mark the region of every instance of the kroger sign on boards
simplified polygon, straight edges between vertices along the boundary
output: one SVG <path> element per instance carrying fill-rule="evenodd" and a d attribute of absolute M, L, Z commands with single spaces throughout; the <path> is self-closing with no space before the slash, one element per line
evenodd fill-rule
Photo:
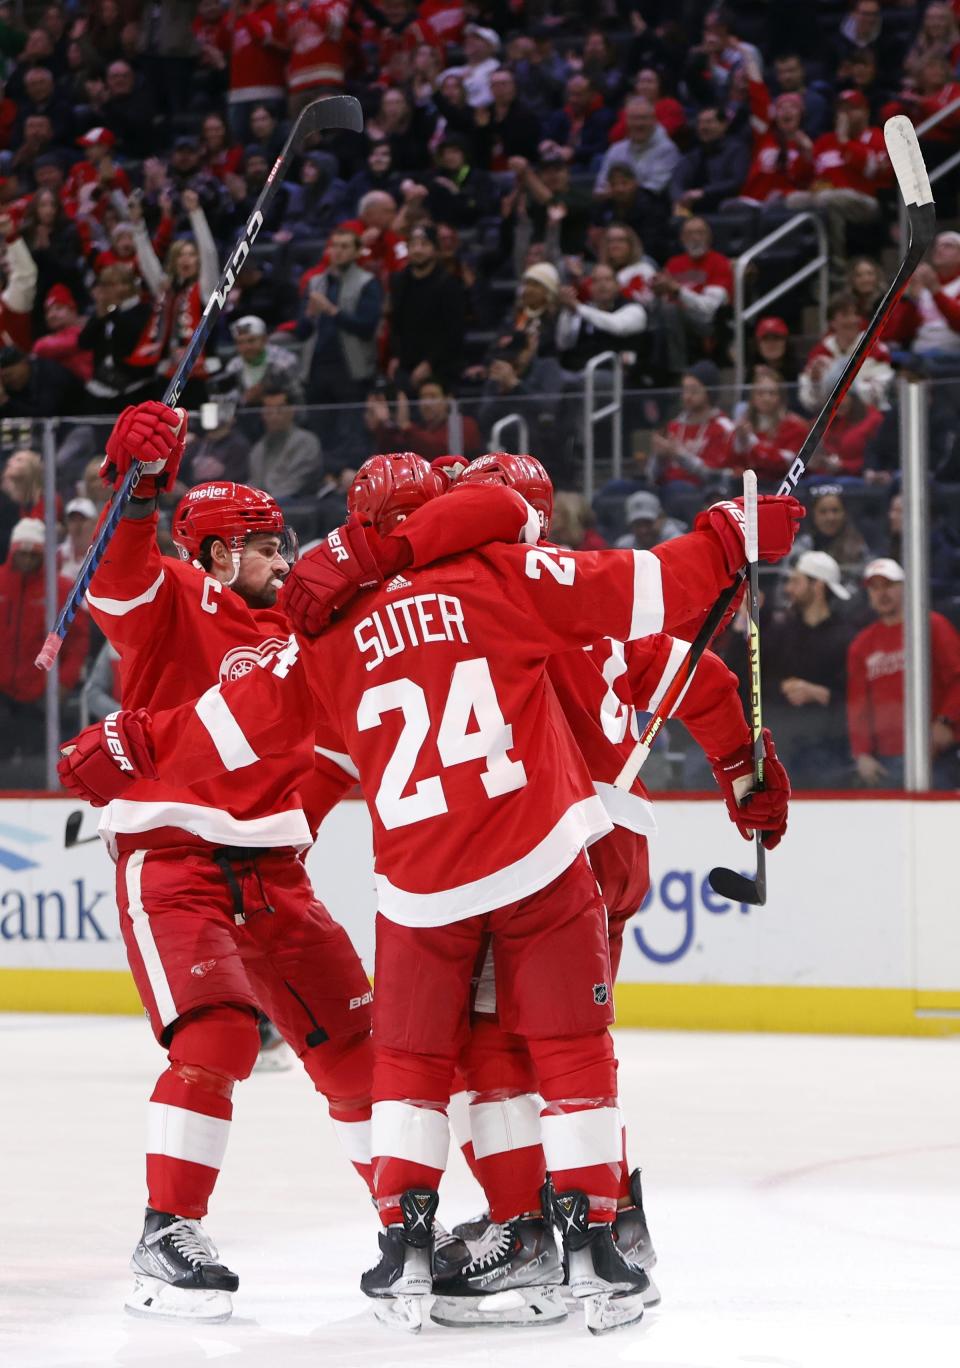
<path fill-rule="evenodd" d="M 732 903 L 711 891 L 706 875 L 717 864 L 753 873 L 753 846 L 741 840 L 717 798 L 710 802 L 681 799 L 657 803 L 660 832 L 651 845 L 652 886 L 647 900 L 627 927 L 618 990 L 618 1018 L 624 1024 L 785 1024 L 784 1005 L 788 994 L 882 994 L 887 1005 L 897 996 L 899 1017 L 870 1017 L 875 1029 L 910 1029 L 919 990 L 933 990 L 929 1015 L 960 1019 L 960 922 L 943 890 L 953 888 L 949 833 L 956 830 L 960 802 L 794 801 L 786 840 L 768 859 L 768 902 L 763 909 Z M 73 993 L 69 1001 L 93 1011 L 110 1006 L 107 980 L 125 983 L 123 1003 L 134 1010 L 117 921 L 113 865 L 96 835 L 97 813 L 68 799 L 0 800 L 0 1007 L 42 1006 L 55 1011 L 65 998 L 46 984 L 50 972 L 100 971 L 96 994 Z M 372 969 L 375 904 L 369 819 L 364 804 L 348 800 L 330 814 L 306 863 L 318 893 L 352 937 L 368 969 Z M 715 1014 L 718 993 L 776 995 L 774 1018 Z M 841 1016 L 799 1014 L 790 1020 L 803 1029 L 868 1029 L 849 1022 L 850 1002 Z M 689 1002 L 713 1003 L 706 1015 L 684 1016 Z"/>

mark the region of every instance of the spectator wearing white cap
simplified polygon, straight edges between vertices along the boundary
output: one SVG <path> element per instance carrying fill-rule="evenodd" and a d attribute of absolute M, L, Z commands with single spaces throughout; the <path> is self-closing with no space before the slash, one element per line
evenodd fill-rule
<path fill-rule="evenodd" d="M 904 724 L 904 650 L 903 617 L 904 572 L 900 565 L 889 557 L 869 561 L 862 575 L 876 620 L 855 636 L 848 651 L 847 711 L 851 748 L 859 780 L 867 787 L 901 787 L 903 782 Z M 931 741 L 934 788 L 956 787 L 959 779 L 957 748 L 960 735 L 960 635 L 948 620 L 939 613 L 930 612 L 931 695 Z"/>
<path fill-rule="evenodd" d="M 803 551 L 790 569 L 785 586 L 786 607 L 764 625 L 762 646 L 765 710 L 795 787 L 847 787 L 850 776 L 845 714 L 847 653 L 854 627 L 836 608 L 850 599 L 850 591 L 843 585 L 838 561 L 822 550 Z"/>
<path fill-rule="evenodd" d="M 688 530 L 686 525 L 678 520 L 667 516 L 659 499 L 655 494 L 647 491 L 638 491 L 628 496 L 625 506 L 626 519 L 630 531 L 615 542 L 618 548 L 649 550 L 682 535 Z"/>
<path fill-rule="evenodd" d="M 11 533 L 9 554 L 0 568 L 0 784 L 9 787 L 26 787 L 26 782 L 17 783 L 17 763 L 21 758 L 35 759 L 42 754 L 44 727 L 44 700 L 46 675 L 33 664 L 47 633 L 44 566 L 45 528 L 40 518 L 24 517 L 17 522 Z M 58 661 L 61 692 L 66 693 L 77 684 L 88 649 L 90 628 L 88 614 L 78 613 L 67 633 Z M 71 587 L 70 579 L 58 577 L 58 602 L 62 605 Z"/>
<path fill-rule="evenodd" d="M 75 579 L 91 542 L 99 511 L 93 501 L 85 497 L 75 497 L 67 503 L 65 511 L 66 536 L 58 548 L 57 559 L 58 573 L 71 581 Z"/>
<path fill-rule="evenodd" d="M 449 68 L 441 74 L 440 83 L 449 75 L 457 75 L 463 83 L 469 105 L 474 108 L 489 105 L 492 101 L 490 78 L 499 66 L 500 38 L 495 30 L 475 24 L 468 24 L 464 30 L 462 47 L 466 61 L 464 65 Z"/>
<path fill-rule="evenodd" d="M 277 384 L 288 389 L 297 402 L 302 402 L 302 394 L 298 377 L 300 362 L 298 355 L 290 349 L 267 341 L 267 328 L 263 319 L 255 315 L 246 315 L 234 321 L 230 330 L 236 346 L 236 355 L 227 362 L 217 385 L 217 394 L 243 407 L 255 407 L 260 406 L 265 389 Z"/>

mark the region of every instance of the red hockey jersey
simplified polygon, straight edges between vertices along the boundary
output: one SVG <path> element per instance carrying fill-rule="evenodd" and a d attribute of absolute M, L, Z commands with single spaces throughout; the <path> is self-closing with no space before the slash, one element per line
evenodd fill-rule
<path fill-rule="evenodd" d="M 343 86 L 345 75 L 345 45 L 343 35 L 350 6 L 342 0 L 295 0 L 287 8 L 287 22 L 291 45 L 288 72 L 288 86 L 292 93 L 321 87 L 338 88 Z"/>
<path fill-rule="evenodd" d="M 558 652 L 591 643 L 601 630 L 626 640 L 655 633 L 711 603 L 728 579 L 718 545 L 709 533 L 693 533 L 649 552 L 575 553 L 550 548 L 497 545 L 409 572 L 355 601 L 325 635 L 301 644 L 295 639 L 263 668 L 207 697 L 200 709 L 178 709 L 153 719 L 159 772 L 172 779 L 242 768 L 289 745 L 314 723 L 317 702 L 335 747 L 352 757 L 372 817 L 378 902 L 384 916 L 406 925 L 440 925 L 508 904 L 544 886 L 565 869 L 585 845 L 612 827 L 546 677 L 546 660 Z"/>
<path fill-rule="evenodd" d="M 879 128 L 868 127 L 858 138 L 851 138 L 841 141 L 834 132 L 825 133 L 814 142 L 814 180 L 831 187 L 851 189 L 872 196 L 892 183 L 892 170 L 882 132 Z"/>

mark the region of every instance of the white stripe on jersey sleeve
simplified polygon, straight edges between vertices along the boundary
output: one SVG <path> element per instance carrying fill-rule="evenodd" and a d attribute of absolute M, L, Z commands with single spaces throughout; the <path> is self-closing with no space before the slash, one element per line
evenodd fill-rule
<path fill-rule="evenodd" d="M 664 610 L 661 565 L 660 560 L 649 551 L 634 551 L 634 595 L 631 624 L 627 639 L 631 640 L 658 633 L 663 630 Z"/>
<path fill-rule="evenodd" d="M 315 746 L 314 749 L 316 753 L 325 757 L 335 764 L 352 778 L 359 781 L 359 772 L 349 755 L 333 751 L 320 746 Z"/>
<path fill-rule="evenodd" d="M 95 597 L 88 591 L 86 595 L 87 603 L 95 609 L 111 616 L 122 616 L 138 607 L 151 603 L 155 598 L 164 580 L 164 571 L 162 568 L 159 576 L 153 584 L 139 596 L 128 600 Z"/>
<path fill-rule="evenodd" d="M 218 686 L 213 686 L 196 701 L 195 709 L 198 719 L 207 731 L 222 762 L 228 771 L 242 769 L 260 759 L 250 746 L 242 730 L 224 700 Z"/>
<path fill-rule="evenodd" d="M 690 649 L 689 643 L 673 638 L 668 658 L 661 677 L 646 703 L 641 704 L 637 699 L 637 704 L 641 711 L 654 712 L 658 707 L 680 666 Z M 695 673 L 695 669 L 689 677 L 676 701 L 670 715 L 674 714 L 689 688 Z"/>

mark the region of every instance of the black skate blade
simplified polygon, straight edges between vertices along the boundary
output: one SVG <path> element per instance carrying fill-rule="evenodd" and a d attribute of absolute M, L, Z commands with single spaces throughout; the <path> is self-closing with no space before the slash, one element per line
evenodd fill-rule
<path fill-rule="evenodd" d="M 709 872 L 708 881 L 714 892 L 734 902 L 757 906 L 765 906 L 766 898 L 765 877 L 757 876 L 753 880 L 735 870 L 722 867 L 715 867 Z"/>

